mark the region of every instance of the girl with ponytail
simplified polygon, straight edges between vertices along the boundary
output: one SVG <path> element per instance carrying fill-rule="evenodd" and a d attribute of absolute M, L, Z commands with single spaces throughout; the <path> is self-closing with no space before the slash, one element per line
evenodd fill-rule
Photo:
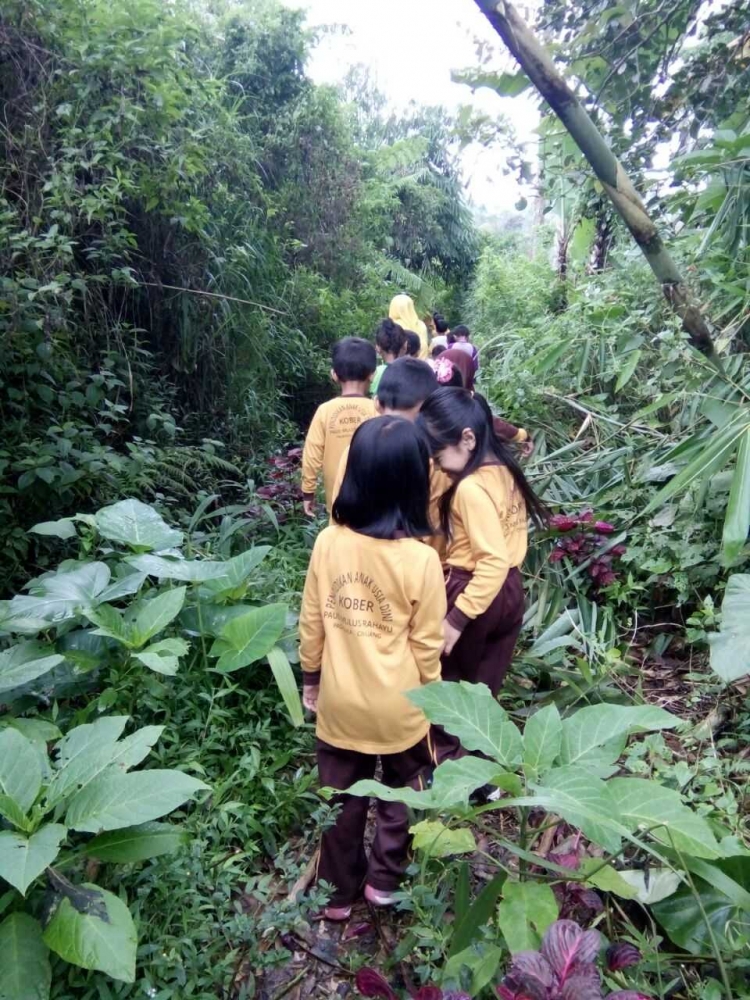
<path fill-rule="evenodd" d="M 532 490 L 511 451 L 494 431 L 492 414 L 484 398 L 459 388 L 439 388 L 425 400 L 417 421 L 426 438 L 433 459 L 452 482 L 439 501 L 440 528 L 447 539 L 446 561 L 448 610 L 444 625 L 442 680 L 484 682 L 496 696 L 508 671 L 523 619 L 524 597 L 520 568 L 526 553 L 529 518 L 540 526 L 547 518 L 547 510 Z M 446 733 L 438 732 L 439 759 L 446 759 L 461 751 L 458 739 Z"/>

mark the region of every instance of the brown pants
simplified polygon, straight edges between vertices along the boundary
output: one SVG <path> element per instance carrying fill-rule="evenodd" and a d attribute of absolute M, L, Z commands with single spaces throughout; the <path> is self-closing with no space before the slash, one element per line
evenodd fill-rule
<path fill-rule="evenodd" d="M 512 661 L 513 653 L 522 625 L 524 610 L 524 593 L 520 571 L 514 567 L 509 573 L 503 586 L 487 610 L 476 619 L 469 622 L 450 654 L 442 658 L 442 681 L 466 681 L 486 684 L 494 696 L 498 694 Z M 447 733 L 440 727 L 433 727 L 438 762 L 461 755 L 461 745 L 457 737 Z M 471 580 L 471 573 L 451 566 L 446 579 L 448 606 L 449 611 Z"/>
<path fill-rule="evenodd" d="M 347 906 L 355 900 L 366 882 L 374 888 L 387 892 L 397 890 L 406 867 L 410 840 L 407 810 L 403 804 L 376 800 L 376 828 L 369 863 L 365 852 L 364 837 L 369 805 L 369 798 L 341 795 L 331 801 L 342 806 L 336 824 L 322 834 L 317 877 L 334 885 L 335 889 L 329 904 L 333 906 Z M 382 782 L 389 787 L 409 786 L 418 789 L 428 784 L 435 763 L 427 736 L 414 746 L 400 753 L 376 756 L 335 747 L 320 740 L 316 740 L 317 760 L 321 785 L 344 790 L 357 781 L 374 777 L 378 758 L 382 765 Z"/>

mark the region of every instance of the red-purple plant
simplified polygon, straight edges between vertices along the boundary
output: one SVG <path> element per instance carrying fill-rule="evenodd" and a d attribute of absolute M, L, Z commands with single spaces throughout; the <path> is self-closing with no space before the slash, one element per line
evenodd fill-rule
<path fill-rule="evenodd" d="M 558 920 L 550 926 L 544 936 L 540 951 L 520 953 L 514 956 L 508 973 L 497 991 L 500 1000 L 605 1000 L 600 975 L 596 965 L 601 941 L 599 933 L 593 930 L 583 931 L 574 921 Z M 636 991 L 618 991 L 607 995 L 607 1000 L 652 1000 L 647 996 Z"/>
<path fill-rule="evenodd" d="M 587 571 L 592 589 L 597 590 L 615 583 L 618 578 L 614 565 L 626 553 L 626 546 L 617 545 L 605 550 L 608 535 L 616 532 L 616 527 L 611 523 L 594 519 L 593 511 L 585 511 L 579 515 L 559 514 L 553 515 L 549 522 L 550 529 L 558 538 L 549 557 L 550 562 L 557 563 L 567 559 L 576 566 L 588 561 Z"/>
<path fill-rule="evenodd" d="M 294 448 L 287 451 L 285 455 L 274 455 L 268 458 L 266 464 L 268 468 L 265 485 L 256 488 L 256 495 L 272 504 L 280 521 L 284 520 L 286 516 L 302 498 L 301 489 L 299 483 L 299 474 L 302 452 L 302 448 Z"/>
<path fill-rule="evenodd" d="M 356 975 L 355 980 L 356 990 L 364 997 L 384 998 L 382 1000 L 398 1000 L 398 995 L 380 973 L 373 969 L 367 967 L 359 970 Z M 469 996 L 462 992 L 449 991 L 445 992 L 439 987 L 432 985 L 426 985 L 409 994 L 412 1000 L 470 1000 Z"/>

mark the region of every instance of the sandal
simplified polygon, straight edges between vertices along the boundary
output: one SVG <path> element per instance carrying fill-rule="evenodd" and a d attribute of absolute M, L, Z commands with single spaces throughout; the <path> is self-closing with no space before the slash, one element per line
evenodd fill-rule
<path fill-rule="evenodd" d="M 352 906 L 345 906 L 333 907 L 329 906 L 324 908 L 323 913 L 323 917 L 328 920 L 334 922 L 346 922 L 351 916 L 352 910 Z"/>
<path fill-rule="evenodd" d="M 367 884 L 364 890 L 364 895 L 367 902 L 376 907 L 387 907 L 395 905 L 397 901 L 393 893 L 379 890 Z"/>

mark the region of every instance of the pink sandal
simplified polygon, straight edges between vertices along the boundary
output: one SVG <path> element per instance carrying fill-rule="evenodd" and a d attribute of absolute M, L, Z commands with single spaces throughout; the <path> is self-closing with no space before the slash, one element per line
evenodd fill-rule
<path fill-rule="evenodd" d="M 393 893 L 379 890 L 367 884 L 364 890 L 364 895 L 367 902 L 376 907 L 387 907 L 395 905 L 397 901 Z"/>
<path fill-rule="evenodd" d="M 323 917 L 328 920 L 334 922 L 345 922 L 351 917 L 352 907 L 350 904 L 349 906 L 329 907 L 324 908 L 323 913 Z"/>

